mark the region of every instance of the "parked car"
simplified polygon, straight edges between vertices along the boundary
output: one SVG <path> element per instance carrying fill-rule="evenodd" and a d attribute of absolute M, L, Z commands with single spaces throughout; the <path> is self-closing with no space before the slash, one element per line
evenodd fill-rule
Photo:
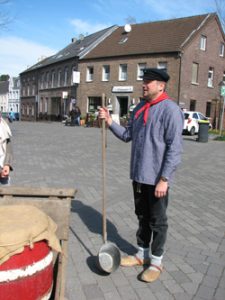
<path fill-rule="evenodd" d="M 184 111 L 184 120 L 183 133 L 187 133 L 191 135 L 197 134 L 199 130 L 199 121 L 209 121 L 209 128 L 212 128 L 212 126 L 208 118 L 201 113 L 200 112 L 192 111 Z"/>

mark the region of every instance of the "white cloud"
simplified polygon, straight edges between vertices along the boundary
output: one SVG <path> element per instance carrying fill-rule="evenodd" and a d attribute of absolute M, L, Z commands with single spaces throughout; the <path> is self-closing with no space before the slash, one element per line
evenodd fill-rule
<path fill-rule="evenodd" d="M 105 28 L 109 27 L 110 25 L 101 23 L 93 24 L 94 23 L 89 23 L 80 19 L 72 19 L 70 22 L 70 23 L 74 28 L 76 34 L 90 34 L 96 32 Z"/>
<path fill-rule="evenodd" d="M 7 37 L 0 37 L 0 74 L 8 74 L 11 76 L 17 76 L 29 66 L 31 66 L 37 63 L 39 58 L 43 56 L 50 56 L 57 52 L 56 50 L 50 48 L 40 44 L 27 40 L 13 36 Z"/>

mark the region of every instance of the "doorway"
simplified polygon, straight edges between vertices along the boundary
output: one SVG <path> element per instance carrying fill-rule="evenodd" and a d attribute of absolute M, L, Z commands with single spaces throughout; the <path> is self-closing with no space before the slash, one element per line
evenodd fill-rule
<path fill-rule="evenodd" d="M 123 117 L 123 116 L 128 114 L 128 97 L 124 96 L 119 96 L 118 98 L 117 96 L 117 100 L 119 105 L 119 116 L 122 117 Z"/>

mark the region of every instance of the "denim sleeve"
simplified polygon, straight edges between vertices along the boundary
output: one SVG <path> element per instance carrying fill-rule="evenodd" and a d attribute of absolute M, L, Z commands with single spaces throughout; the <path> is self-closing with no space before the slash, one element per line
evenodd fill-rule
<path fill-rule="evenodd" d="M 132 120 L 131 120 L 127 123 L 129 124 L 125 127 L 122 126 L 118 124 L 114 121 L 112 123 L 110 127 L 109 128 L 113 133 L 116 137 L 125 142 L 128 142 L 132 140 Z"/>
<path fill-rule="evenodd" d="M 165 123 L 164 125 L 166 129 L 164 139 L 165 137 L 166 148 L 164 157 L 164 161 L 161 175 L 169 179 L 170 181 L 171 176 L 181 161 L 181 155 L 183 148 L 183 141 L 182 137 L 183 125 L 183 115 L 179 108 L 175 109 L 173 109 L 168 111 L 165 118 Z"/>

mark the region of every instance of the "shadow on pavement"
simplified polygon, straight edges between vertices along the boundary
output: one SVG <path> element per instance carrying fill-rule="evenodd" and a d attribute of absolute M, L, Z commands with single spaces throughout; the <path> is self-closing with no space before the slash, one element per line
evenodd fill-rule
<path fill-rule="evenodd" d="M 90 206 L 86 205 L 80 200 L 73 200 L 72 205 L 71 212 L 78 214 L 80 218 L 90 231 L 97 234 L 102 234 L 102 214 Z M 128 254 L 132 254 L 136 252 L 136 248 L 131 244 L 122 238 L 118 233 L 116 226 L 107 219 L 107 240 L 117 245 L 119 249 L 124 251 L 128 253 Z M 100 275 L 108 275 L 101 271 L 98 266 L 98 257 L 92 253 L 88 247 L 84 243 L 72 228 L 70 228 L 71 231 L 77 239 L 91 256 L 87 258 L 87 264 L 92 271 Z"/>

